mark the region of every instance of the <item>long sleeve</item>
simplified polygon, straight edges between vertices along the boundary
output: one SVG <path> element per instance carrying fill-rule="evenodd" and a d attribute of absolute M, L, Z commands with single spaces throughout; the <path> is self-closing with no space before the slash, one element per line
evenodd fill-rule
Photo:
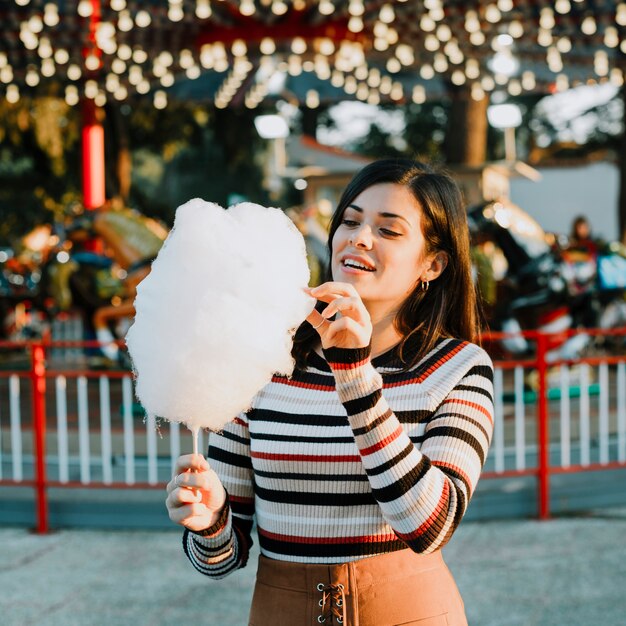
<path fill-rule="evenodd" d="M 347 413 L 362 463 L 383 516 L 399 538 L 416 552 L 427 553 L 442 547 L 449 539 L 461 520 L 476 486 L 493 433 L 493 372 L 490 358 L 479 347 L 463 342 L 457 343 L 425 372 L 402 383 L 407 386 L 406 394 L 420 393 L 420 381 L 429 377 L 429 390 L 437 390 L 436 377 L 449 381 L 440 387 L 451 389 L 445 397 L 439 398 L 436 391 L 428 391 L 433 410 L 427 417 L 420 448 L 413 443 L 385 399 L 382 378 L 370 361 L 369 349 L 353 350 L 332 348 L 324 352 L 335 378 L 337 393 Z"/>
<path fill-rule="evenodd" d="M 220 518 L 213 527 L 200 533 L 196 533 L 186 530 L 183 536 L 183 546 L 186 554 L 195 568 L 202 573 L 212 578 L 222 578 L 239 568 L 245 566 L 252 543 L 251 532 L 254 509 L 254 493 L 252 471 L 249 451 L 250 447 L 249 429 L 247 415 L 242 414 L 224 428 L 224 432 L 210 434 L 208 458 L 211 466 L 218 474 L 228 494 L 227 502 Z"/>

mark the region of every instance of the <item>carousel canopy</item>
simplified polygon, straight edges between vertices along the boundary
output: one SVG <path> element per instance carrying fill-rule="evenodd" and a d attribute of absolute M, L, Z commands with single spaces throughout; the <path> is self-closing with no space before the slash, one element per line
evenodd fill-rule
<path fill-rule="evenodd" d="M 86 97 L 103 106 L 107 100 L 120 101 L 149 96 L 157 107 L 166 107 L 169 97 L 205 99 L 220 107 L 243 105 L 254 108 L 267 98 L 288 92 L 298 101 L 314 108 L 324 101 L 355 98 L 369 103 L 419 101 L 440 96 L 449 85 L 465 86 L 477 101 L 497 89 L 516 96 L 526 92 L 554 92 L 582 83 L 608 82 L 622 86 L 626 67 L 626 3 L 615 0 L 420 0 L 121 0 L 0 0 L 0 96 L 16 103 L 22 95 L 38 95 L 58 88 L 71 105 Z"/>

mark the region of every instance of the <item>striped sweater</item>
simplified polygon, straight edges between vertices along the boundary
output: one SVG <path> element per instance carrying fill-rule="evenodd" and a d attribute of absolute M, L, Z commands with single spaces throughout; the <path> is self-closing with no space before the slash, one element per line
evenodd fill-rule
<path fill-rule="evenodd" d="M 182 545 L 195 568 L 212 578 L 221 578 L 246 563 L 255 515 L 261 552 L 269 558 L 308 563 L 339 563 L 406 548 L 425 554 L 443 547 L 459 524 L 478 481 L 493 432 L 493 367 L 487 354 L 475 344 L 447 338 L 410 370 L 405 373 L 394 349 L 371 360 L 368 348 L 355 350 L 332 348 L 324 352 L 326 359 L 312 353 L 306 370 L 298 370 L 289 378 L 277 376 L 255 397 L 251 410 L 239 416 L 219 434 L 210 434 L 209 460 L 228 492 L 228 502 L 217 524 L 199 534 L 185 531 Z"/>

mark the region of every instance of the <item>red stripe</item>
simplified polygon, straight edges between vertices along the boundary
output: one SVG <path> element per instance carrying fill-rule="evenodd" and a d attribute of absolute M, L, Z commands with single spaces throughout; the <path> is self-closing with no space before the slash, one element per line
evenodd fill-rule
<path fill-rule="evenodd" d="M 314 537 L 296 536 L 274 533 L 259 528 L 258 533 L 266 538 L 290 543 L 322 545 L 349 544 L 377 543 L 395 541 L 399 538 L 396 534 L 374 535 L 339 537 Z"/>
<path fill-rule="evenodd" d="M 416 530 L 406 534 L 397 533 L 400 538 L 404 540 L 412 540 L 422 535 L 430 529 L 449 499 L 449 485 L 447 481 L 444 484 L 444 488 L 440 499 L 435 509 L 429 518 Z"/>
<path fill-rule="evenodd" d="M 306 383 L 302 382 L 292 379 L 288 379 L 279 376 L 275 376 L 271 379 L 273 383 L 285 385 L 298 388 L 310 389 L 324 391 L 335 391 L 335 385 L 326 385 Z"/>
<path fill-rule="evenodd" d="M 466 484 L 471 490 L 472 484 L 467 474 L 457 466 L 450 463 L 439 461 L 431 461 L 433 466 L 442 468 L 443 467 L 448 468 L 453 470 L 461 476 L 466 483 Z"/>
<path fill-rule="evenodd" d="M 491 424 L 493 424 L 493 416 L 486 408 L 479 404 L 465 400 L 451 398 L 445 400 L 441 403 L 442 405 L 447 404 L 460 404 L 468 406 L 484 414 L 488 419 Z"/>
<path fill-rule="evenodd" d="M 363 366 L 365 364 L 371 359 L 367 358 L 362 360 L 358 362 L 353 363 L 337 362 L 328 362 L 332 369 L 343 370 L 347 370 L 356 369 Z"/>
<path fill-rule="evenodd" d="M 363 456 L 371 454 L 385 447 L 392 442 L 398 438 L 403 431 L 401 424 L 395 431 L 380 441 L 373 445 L 360 451 Z"/>
<path fill-rule="evenodd" d="M 444 363 L 449 360 L 469 344 L 467 342 L 463 342 L 451 350 L 440 358 L 426 370 L 416 378 L 390 383 L 389 384 L 385 383 L 383 388 L 389 388 L 414 384 L 423 382 L 427 378 Z"/>
<path fill-rule="evenodd" d="M 229 494 L 229 500 L 240 504 L 251 504 L 254 502 L 254 498 L 240 497 Z"/>
<path fill-rule="evenodd" d="M 249 455 L 253 458 L 282 461 L 298 461 L 321 462 L 360 462 L 362 458 L 358 455 L 305 455 L 289 454 L 267 453 L 251 451 Z"/>

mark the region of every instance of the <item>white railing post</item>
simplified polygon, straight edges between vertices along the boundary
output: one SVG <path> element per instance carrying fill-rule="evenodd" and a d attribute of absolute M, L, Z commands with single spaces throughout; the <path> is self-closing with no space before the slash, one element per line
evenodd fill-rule
<path fill-rule="evenodd" d="M 23 479 L 23 465 L 21 425 L 20 390 L 20 378 L 16 375 L 11 375 L 9 379 L 10 422 L 12 463 L 12 477 L 15 482 L 21 482 Z"/>
<path fill-rule="evenodd" d="M 59 470 L 59 481 L 66 484 L 69 480 L 68 434 L 67 425 L 67 381 L 65 376 L 60 375 L 56 377 L 55 382 L 57 425 L 57 443 Z"/>

